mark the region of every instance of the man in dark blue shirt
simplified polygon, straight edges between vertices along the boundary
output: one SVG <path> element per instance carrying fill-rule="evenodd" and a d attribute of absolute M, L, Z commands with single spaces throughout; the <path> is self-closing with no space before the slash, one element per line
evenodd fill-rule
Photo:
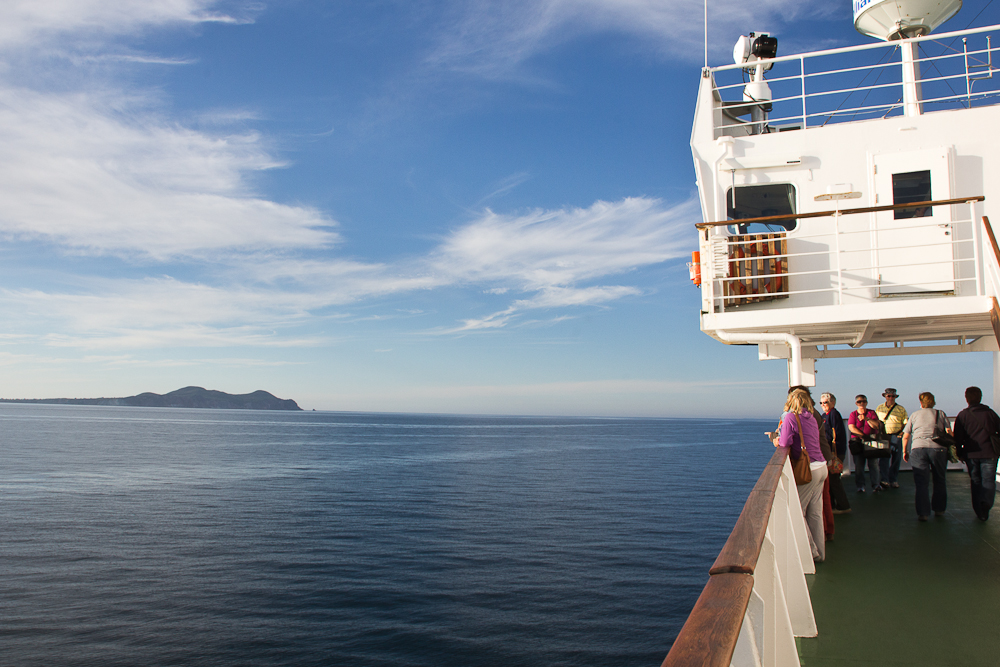
<path fill-rule="evenodd" d="M 996 476 L 999 453 L 993 443 L 994 436 L 1000 437 L 1000 417 L 991 409 L 981 403 L 982 391 L 977 387 L 968 387 L 964 393 L 969 407 L 958 413 L 954 427 L 954 438 L 960 451 L 964 450 L 965 461 L 970 477 L 973 509 L 980 521 L 987 521 L 994 502 L 996 487 Z"/>

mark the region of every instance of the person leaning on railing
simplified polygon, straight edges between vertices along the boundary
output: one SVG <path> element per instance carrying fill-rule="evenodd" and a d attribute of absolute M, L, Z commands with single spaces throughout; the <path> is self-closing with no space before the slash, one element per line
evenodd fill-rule
<path fill-rule="evenodd" d="M 932 510 L 936 516 L 944 516 L 947 502 L 946 471 L 948 461 L 948 450 L 933 440 L 934 436 L 941 431 L 952 434 L 947 419 L 942 411 L 933 409 L 936 403 L 933 394 L 929 392 L 919 393 L 920 410 L 910 415 L 902 434 L 903 459 L 910 462 L 913 472 L 913 478 L 916 490 L 915 505 L 919 521 L 927 521 Z M 933 478 L 933 497 L 929 498 L 928 485 Z"/>
<path fill-rule="evenodd" d="M 864 439 L 878 434 L 880 422 L 876 412 L 867 408 L 868 403 L 866 395 L 860 394 L 856 396 L 857 410 L 851 412 L 848 421 L 848 428 L 852 436 L 849 443 L 849 448 L 855 464 L 855 478 L 858 493 L 865 493 L 864 469 L 867 464 L 869 471 L 870 482 L 873 493 L 878 493 L 881 489 L 879 482 L 879 467 L 876 459 L 866 457 L 864 449 Z"/>
<path fill-rule="evenodd" d="M 970 479 L 973 509 L 980 520 L 986 522 L 994 502 L 996 487 L 996 475 L 999 451 L 994 443 L 995 438 L 1000 438 L 1000 417 L 989 407 L 981 403 L 982 391 L 977 387 L 968 387 L 965 392 L 965 397 L 969 407 L 961 411 L 956 418 L 954 433 L 957 448 L 963 452 Z"/>
<path fill-rule="evenodd" d="M 828 476 L 827 462 L 820 447 L 820 430 L 816 419 L 813 415 L 814 406 L 807 392 L 801 389 L 796 389 L 789 394 L 784 408 L 786 412 L 783 418 L 777 445 L 789 448 L 789 458 L 796 459 L 803 454 L 809 456 L 812 479 L 809 483 L 797 486 L 800 503 L 807 526 L 811 552 L 815 562 L 822 562 L 825 558 L 825 539 L 823 521 L 823 488 Z"/>

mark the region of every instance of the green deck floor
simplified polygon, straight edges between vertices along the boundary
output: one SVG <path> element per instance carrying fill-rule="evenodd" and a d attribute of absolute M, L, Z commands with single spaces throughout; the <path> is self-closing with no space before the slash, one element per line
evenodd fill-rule
<path fill-rule="evenodd" d="M 874 495 L 855 493 L 853 477 L 843 477 L 853 512 L 837 516 L 835 539 L 827 543 L 826 562 L 818 564 L 816 575 L 806 575 L 820 636 L 798 640 L 801 662 L 808 667 L 855 665 L 1000 666 L 1000 502 L 987 523 L 980 522 L 971 510 L 968 474 L 952 470 L 947 476 L 949 495 L 947 513 L 922 524 L 916 519 L 912 473 L 900 473 L 900 488 Z"/>

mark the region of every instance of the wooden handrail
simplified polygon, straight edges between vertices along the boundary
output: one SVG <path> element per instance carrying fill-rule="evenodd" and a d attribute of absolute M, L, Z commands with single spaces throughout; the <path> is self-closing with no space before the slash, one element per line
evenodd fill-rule
<path fill-rule="evenodd" d="M 730 573 L 710 577 L 685 624 L 673 644 L 661 667 L 729 667 L 738 639 L 753 587 L 753 576 L 745 574 Z"/>
<path fill-rule="evenodd" d="M 994 256 L 1000 266 L 1000 247 L 998 244 L 990 223 L 987 216 L 983 216 L 982 220 L 993 250 Z"/>
<path fill-rule="evenodd" d="M 777 447 L 750 494 L 731 534 L 711 569 L 709 580 L 660 667 L 729 667 L 737 643 L 753 587 L 753 574 L 763 543 L 777 488 L 788 456 L 789 448 Z"/>
<path fill-rule="evenodd" d="M 765 536 L 768 522 L 776 491 L 789 450 L 785 447 L 777 447 L 771 459 L 752 490 L 736 523 L 734 528 L 710 570 L 710 575 L 729 573 L 753 574 Z"/>
<path fill-rule="evenodd" d="M 810 218 L 829 217 L 836 215 L 843 215 L 909 209 L 985 201 L 985 196 L 981 196 L 932 201 L 928 201 L 904 204 L 898 204 L 817 212 L 799 213 L 721 221 L 696 223 L 696 228 L 703 229 L 713 227 L 735 225 L 744 225 L 752 223 L 763 223 Z"/>

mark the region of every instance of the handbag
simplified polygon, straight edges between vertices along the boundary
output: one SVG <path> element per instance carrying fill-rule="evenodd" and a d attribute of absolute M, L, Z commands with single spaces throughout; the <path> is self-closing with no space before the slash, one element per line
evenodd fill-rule
<path fill-rule="evenodd" d="M 812 479 L 811 467 L 809 457 L 804 447 L 804 441 L 801 422 L 797 413 L 795 415 L 799 427 L 800 453 L 799 457 L 792 460 L 792 466 L 793 476 L 797 485 L 802 485 L 810 483 Z"/>
<path fill-rule="evenodd" d="M 842 460 L 838 456 L 834 455 L 832 460 L 828 464 L 830 474 L 838 475 L 843 473 L 844 465 Z"/>
<path fill-rule="evenodd" d="M 888 439 L 879 439 L 879 435 L 873 435 L 863 439 L 864 455 L 867 458 L 887 458 L 891 456 L 890 447 L 890 443 Z"/>

